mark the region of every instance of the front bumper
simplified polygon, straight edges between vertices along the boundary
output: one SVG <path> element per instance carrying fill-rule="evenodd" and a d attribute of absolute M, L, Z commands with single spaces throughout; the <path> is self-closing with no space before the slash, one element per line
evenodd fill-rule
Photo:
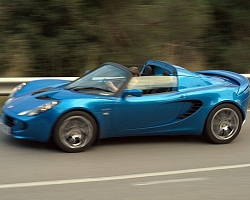
<path fill-rule="evenodd" d="M 13 137 L 21 139 L 33 140 L 35 141 L 46 142 L 50 139 L 51 133 L 52 133 L 55 120 L 55 117 L 52 117 L 52 113 L 48 111 L 49 112 L 42 113 L 38 115 L 30 117 L 28 116 L 19 116 L 9 111 L 3 111 L 2 116 L 2 123 L 8 127 L 10 127 L 10 133 Z"/>

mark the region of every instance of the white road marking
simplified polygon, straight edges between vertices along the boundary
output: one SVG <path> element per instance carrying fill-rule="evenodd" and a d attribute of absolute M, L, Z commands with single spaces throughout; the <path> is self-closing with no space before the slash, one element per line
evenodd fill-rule
<path fill-rule="evenodd" d="M 235 165 L 221 166 L 202 168 L 190 169 L 178 170 L 161 172 L 145 173 L 140 174 L 122 175 L 118 176 L 102 177 L 91 178 L 75 179 L 59 180 L 31 182 L 22 183 L 2 184 L 0 185 L 0 189 L 9 188 L 32 187 L 35 186 L 39 186 L 60 185 L 69 184 L 84 183 L 97 182 L 110 181 L 121 180 L 132 179 L 150 177 L 162 176 L 173 175 L 182 174 L 193 173 L 204 172 L 221 170 L 225 170 L 242 168 L 246 168 L 250 167 L 250 164 L 241 164 L 239 165 Z"/>
<path fill-rule="evenodd" d="M 153 185 L 160 184 L 173 183 L 186 182 L 199 181 L 206 180 L 209 178 L 204 178 L 200 177 L 202 178 L 197 178 L 181 179 L 177 179 L 167 180 L 155 181 L 141 182 L 132 184 L 132 186 L 142 186 Z"/>

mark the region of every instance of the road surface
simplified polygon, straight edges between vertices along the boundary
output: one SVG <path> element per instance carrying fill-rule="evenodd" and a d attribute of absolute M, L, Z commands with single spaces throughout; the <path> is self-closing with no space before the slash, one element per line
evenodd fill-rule
<path fill-rule="evenodd" d="M 120 138 L 116 139 L 106 139 L 85 152 L 72 154 L 61 152 L 51 144 L 17 140 L 0 132 L 0 200 L 23 199 L 27 200 L 56 199 L 64 200 L 68 199 L 115 200 L 159 200 L 164 199 L 190 200 L 213 199 L 227 200 L 231 199 L 250 200 L 250 118 L 248 114 L 248 119 L 236 140 L 229 144 L 223 145 L 216 145 L 205 143 L 193 136 L 175 137 Z"/>

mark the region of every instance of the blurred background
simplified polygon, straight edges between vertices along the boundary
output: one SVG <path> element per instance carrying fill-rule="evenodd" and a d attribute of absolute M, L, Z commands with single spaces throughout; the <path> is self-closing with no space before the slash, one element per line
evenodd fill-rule
<path fill-rule="evenodd" d="M 133 0 L 126 0 L 122 1 L 114 0 L 0 0 L 0 63 L 1 77 L 64 76 L 80 76 L 88 69 L 92 69 L 104 62 L 110 61 L 119 63 L 128 66 L 134 65 L 141 67 L 147 59 L 157 59 L 171 62 L 184 67 L 192 71 L 204 69 L 225 69 L 235 71 L 239 73 L 250 73 L 250 0 Z"/>

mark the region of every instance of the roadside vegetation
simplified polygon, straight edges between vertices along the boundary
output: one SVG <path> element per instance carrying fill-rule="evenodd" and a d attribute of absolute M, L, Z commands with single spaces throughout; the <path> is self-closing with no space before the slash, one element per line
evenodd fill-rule
<path fill-rule="evenodd" d="M 1 77 L 36 76 L 80 76 L 88 69 L 92 69 L 104 62 L 109 61 L 117 62 L 127 66 L 136 65 L 140 68 L 147 59 L 156 59 L 168 61 L 192 70 L 208 68 L 233 70 L 239 73 L 249 73 L 250 56 L 250 1 L 242 0 L 189 0 L 167 0 L 128 0 L 124 1 L 102 0 L 89 1 L 81 0 L 1 0 L 0 5 L 0 63 Z"/>
<path fill-rule="evenodd" d="M 5 101 L 7 100 L 7 96 L 0 96 L 0 107 L 2 107 L 3 106 Z"/>

